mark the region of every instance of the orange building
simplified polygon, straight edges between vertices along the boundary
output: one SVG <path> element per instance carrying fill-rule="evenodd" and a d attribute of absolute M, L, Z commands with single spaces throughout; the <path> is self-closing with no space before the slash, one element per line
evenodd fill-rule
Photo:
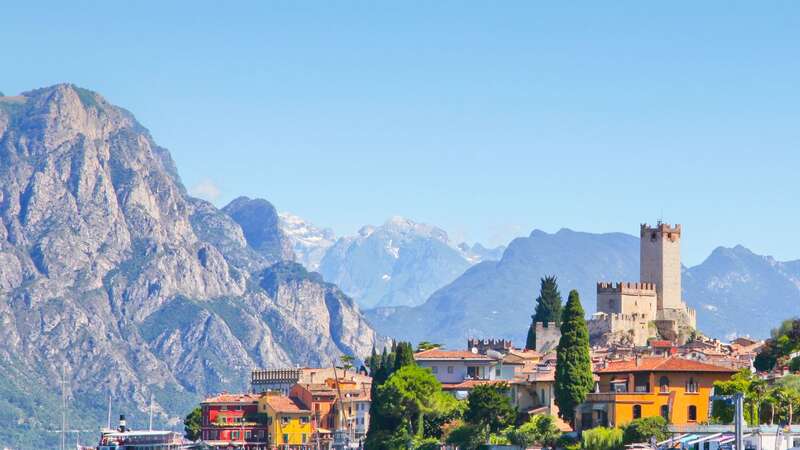
<path fill-rule="evenodd" d="M 729 367 L 723 367 L 676 357 L 648 357 L 630 360 L 610 361 L 594 371 L 598 378 L 596 392 L 588 394 L 587 399 L 576 411 L 576 429 L 580 430 L 598 426 L 619 426 L 641 417 L 662 416 L 671 424 L 682 425 L 706 422 L 709 416 L 709 400 L 715 381 L 728 380 L 736 371 Z"/>

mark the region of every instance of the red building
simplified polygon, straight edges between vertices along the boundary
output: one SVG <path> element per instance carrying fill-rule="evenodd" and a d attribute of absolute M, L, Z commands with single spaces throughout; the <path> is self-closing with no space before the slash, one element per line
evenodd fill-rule
<path fill-rule="evenodd" d="M 232 444 L 237 448 L 242 448 L 246 450 L 261 450 L 269 448 L 267 427 L 258 411 L 258 401 L 259 395 L 251 394 L 230 394 L 224 393 L 204 400 L 201 404 L 202 412 L 202 427 L 201 438 L 208 446 L 215 447 L 227 448 Z"/>

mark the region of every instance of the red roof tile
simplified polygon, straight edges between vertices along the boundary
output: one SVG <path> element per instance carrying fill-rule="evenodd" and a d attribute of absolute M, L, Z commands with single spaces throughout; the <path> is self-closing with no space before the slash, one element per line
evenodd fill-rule
<path fill-rule="evenodd" d="M 493 359 L 485 355 L 473 353 L 470 351 L 463 350 L 457 351 L 449 351 L 437 349 L 431 349 L 416 353 L 413 357 L 417 360 L 483 360 L 490 361 Z"/>
<path fill-rule="evenodd" d="M 466 380 L 459 383 L 442 383 L 442 390 L 468 390 L 474 388 L 475 386 L 487 384 L 492 384 L 507 383 L 506 381 L 498 380 Z"/>
<path fill-rule="evenodd" d="M 664 358 L 650 357 L 637 360 L 629 360 L 609 361 L 606 367 L 601 367 L 596 370 L 597 373 L 647 372 L 710 372 L 733 373 L 737 371 L 729 367 L 724 367 L 717 365 L 709 364 L 693 360 L 674 357 Z"/>
<path fill-rule="evenodd" d="M 232 394 L 224 393 L 216 396 L 210 397 L 202 401 L 201 403 L 225 403 L 229 404 L 231 403 L 248 404 L 257 403 L 259 395 L 251 394 L 247 393 L 241 394 Z"/>
<path fill-rule="evenodd" d="M 307 413 L 311 411 L 306 409 L 304 405 L 297 400 L 293 398 L 281 395 L 267 395 L 266 401 L 271 408 L 276 412 L 291 413 Z"/>

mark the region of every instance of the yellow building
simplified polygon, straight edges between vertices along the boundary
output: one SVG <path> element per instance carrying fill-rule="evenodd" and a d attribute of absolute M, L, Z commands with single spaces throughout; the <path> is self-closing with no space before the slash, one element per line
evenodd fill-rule
<path fill-rule="evenodd" d="M 297 399 L 285 396 L 277 392 L 266 392 L 259 399 L 258 411 L 267 415 L 267 428 L 269 435 L 269 442 L 271 446 L 283 449 L 308 449 L 312 447 L 313 431 L 310 411 Z"/>
<path fill-rule="evenodd" d="M 733 369 L 675 357 L 648 357 L 631 360 L 609 361 L 606 365 L 595 370 L 598 380 L 596 392 L 588 394 L 586 401 L 576 410 L 576 426 L 578 430 L 599 426 L 619 426 L 641 417 L 662 416 L 671 424 L 680 425 L 701 423 L 707 421 L 709 414 L 709 398 L 713 390 L 713 382 L 720 380 L 727 380 L 737 371 Z"/>

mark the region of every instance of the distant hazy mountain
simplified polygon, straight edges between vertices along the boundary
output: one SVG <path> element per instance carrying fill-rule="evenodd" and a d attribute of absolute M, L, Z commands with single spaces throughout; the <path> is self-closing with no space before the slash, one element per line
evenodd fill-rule
<path fill-rule="evenodd" d="M 523 343 L 530 321 L 541 278 L 550 274 L 556 275 L 565 302 L 570 289 L 578 289 L 588 314 L 595 310 L 595 283 L 599 280 L 638 280 L 638 238 L 621 233 L 593 234 L 563 229 L 553 235 L 536 230 L 528 237 L 516 239 L 509 244 L 500 261 L 486 261 L 473 266 L 453 282 L 434 293 L 425 303 L 415 307 L 379 308 L 365 312 L 373 326 L 382 332 L 399 339 L 426 340 L 441 343 L 456 348 L 465 347 L 468 336 L 510 338 L 519 344 Z"/>
<path fill-rule="evenodd" d="M 467 336 L 511 338 L 518 343 L 523 343 L 542 275 L 553 274 L 557 276 L 564 301 L 570 288 L 578 288 L 587 316 L 595 311 L 596 302 L 595 283 L 602 280 L 615 281 L 636 281 L 639 277 L 639 238 L 624 234 L 593 234 L 562 230 L 554 234 L 535 231 L 528 237 L 513 240 L 499 262 L 483 262 L 471 268 L 453 282 L 434 293 L 424 304 L 414 307 L 377 308 L 364 312 L 378 331 L 402 339 L 433 341 L 460 348 L 464 346 Z M 683 270 L 683 296 L 687 303 L 697 310 L 699 330 L 711 336 L 723 338 L 741 335 L 764 337 L 782 320 L 800 314 L 800 261 L 780 262 L 770 257 L 757 255 L 741 246 L 733 248 L 718 248 L 700 265 Z"/>
<path fill-rule="evenodd" d="M 341 238 L 329 249 L 320 263 L 319 270 L 326 280 L 334 283 L 364 307 L 382 306 L 415 305 L 422 302 L 437 289 L 451 282 L 475 262 L 493 253 L 479 246 L 467 247 L 465 251 L 453 245 L 445 231 L 436 227 L 395 216 L 379 227 L 364 226 L 356 236 Z"/>
<path fill-rule="evenodd" d="M 291 243 L 296 260 L 310 270 L 316 271 L 319 267 L 320 262 L 329 248 L 335 243 L 335 233 L 329 228 L 321 229 L 299 217 L 290 213 L 284 212 L 279 214 L 280 218 L 280 225 L 283 232 L 287 237 Z"/>
<path fill-rule="evenodd" d="M 758 255 L 741 246 L 730 248 L 719 247 L 701 264 L 683 272 L 684 299 L 697 310 L 699 328 L 712 336 L 721 337 L 748 334 L 758 337 L 767 337 L 771 328 L 775 327 L 783 320 L 800 314 L 800 261 L 780 262 L 771 257 Z"/>
<path fill-rule="evenodd" d="M 274 207 L 264 200 L 237 199 L 222 212 L 207 202 L 188 196 L 167 150 L 158 146 L 145 128 L 128 112 L 109 103 L 96 93 L 70 85 L 59 85 L 0 99 L 0 448 L 56 448 L 61 374 L 65 369 L 71 408 L 69 428 L 94 429 L 105 422 L 106 400 L 112 394 L 116 411 L 127 413 L 131 426 L 146 427 L 146 411 L 152 394 L 157 422 L 176 424 L 204 395 L 225 390 L 246 390 L 249 370 L 257 366 L 331 365 L 343 354 L 365 356 L 379 341 L 355 304 L 336 287 L 291 261 L 291 249 L 278 227 Z"/>

